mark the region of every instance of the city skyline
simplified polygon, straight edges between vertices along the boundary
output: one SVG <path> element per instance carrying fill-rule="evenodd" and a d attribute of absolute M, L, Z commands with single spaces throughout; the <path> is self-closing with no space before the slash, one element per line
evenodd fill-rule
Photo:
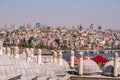
<path fill-rule="evenodd" d="M 91 23 L 92 24 L 96 27 L 100 25 L 104 28 L 117 29 L 119 29 L 120 25 L 119 23 L 120 19 L 120 4 L 119 6 L 120 2 L 119 0 L 99 0 L 101 1 L 94 0 L 88 1 L 90 0 L 78 0 L 74 1 L 70 0 L 63 0 L 57 1 L 53 0 L 51 1 L 45 0 L 47 1 L 39 0 L 34 1 L 32 0 L 19 0 L 21 1 L 15 0 L 0 0 L 0 27 L 2 27 L 6 24 L 11 25 L 11 24 L 15 24 L 17 27 L 25 24 L 30 23 L 35 25 L 36 22 L 40 22 L 40 23 L 49 25 L 54 26 L 63 26 L 67 27 L 76 26 L 81 24 L 86 27 L 89 27 Z"/>

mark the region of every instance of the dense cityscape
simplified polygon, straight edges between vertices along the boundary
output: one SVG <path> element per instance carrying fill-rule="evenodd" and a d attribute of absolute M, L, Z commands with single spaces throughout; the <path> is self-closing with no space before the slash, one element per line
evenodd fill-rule
<path fill-rule="evenodd" d="M 15 26 L 9 27 L 9 29 L 1 29 L 0 32 L 0 36 L 3 40 L 4 42 L 4 46 L 11 46 L 16 45 L 20 47 L 33 47 L 52 50 L 54 49 L 71 50 L 71 49 L 74 50 L 112 50 L 110 49 L 115 50 L 120 49 L 120 32 L 119 30 L 105 29 L 107 30 L 103 29 L 102 30 L 102 26 L 95 27 L 92 23 L 89 28 L 87 28 L 81 25 L 79 25 L 76 27 L 69 28 L 63 27 L 59 27 L 43 25 L 39 23 L 36 23 L 36 26 L 31 26 L 31 24 L 27 24 L 19 27 L 20 28 L 15 28 Z"/>
<path fill-rule="evenodd" d="M 0 80 L 120 80 L 120 0 L 0 0 Z"/>

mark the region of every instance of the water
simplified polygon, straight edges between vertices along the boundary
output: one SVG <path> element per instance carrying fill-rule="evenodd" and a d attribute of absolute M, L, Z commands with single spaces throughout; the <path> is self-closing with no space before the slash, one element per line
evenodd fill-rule
<path fill-rule="evenodd" d="M 84 58 L 86 56 L 88 56 L 92 58 L 97 56 L 100 55 L 107 59 L 109 59 L 113 58 L 114 54 L 113 52 L 108 53 L 100 52 L 100 53 L 88 52 L 90 53 L 84 52 L 84 56 L 83 54 Z M 63 59 L 67 60 L 67 58 L 70 58 L 70 53 L 66 52 L 67 53 L 63 53 Z M 77 51 L 75 54 L 75 57 L 79 58 L 79 53 Z M 119 58 L 120 56 L 120 52 L 118 52 Z"/>
<path fill-rule="evenodd" d="M 83 57 L 87 56 L 91 58 L 93 58 L 99 55 L 100 55 L 109 60 L 109 59 L 114 58 L 113 55 L 114 57 L 114 53 L 112 52 L 106 53 L 102 52 L 98 53 L 94 52 L 90 51 L 92 52 L 87 53 L 89 52 L 84 52 L 83 56 L 85 56 Z M 49 58 L 50 59 L 54 56 L 52 54 L 48 55 L 47 53 L 47 55 L 45 54 L 43 55 L 42 55 L 44 60 L 48 60 L 49 62 Z M 64 58 L 67 62 L 67 58 L 70 58 L 70 52 L 64 52 L 63 55 L 63 60 Z M 75 52 L 75 57 L 79 58 L 79 53 L 77 52 Z M 118 54 L 120 58 L 120 51 Z"/>

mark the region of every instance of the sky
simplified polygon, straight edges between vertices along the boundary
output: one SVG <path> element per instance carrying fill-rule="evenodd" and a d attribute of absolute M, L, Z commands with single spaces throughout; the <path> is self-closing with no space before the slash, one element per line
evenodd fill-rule
<path fill-rule="evenodd" d="M 104 28 L 116 29 L 120 29 L 120 0 L 0 0 L 0 27 L 4 27 L 4 25 L 6 25 L 10 26 L 11 24 L 15 24 L 17 27 L 21 25 L 23 25 L 29 23 L 34 26 L 36 22 L 41 22 L 39 23 L 44 24 L 52 26 L 63 26 L 67 27 L 76 26 L 81 24 L 85 27 L 89 27 L 91 25 L 89 24 L 94 24 L 94 27 L 96 27 L 100 25 Z"/>

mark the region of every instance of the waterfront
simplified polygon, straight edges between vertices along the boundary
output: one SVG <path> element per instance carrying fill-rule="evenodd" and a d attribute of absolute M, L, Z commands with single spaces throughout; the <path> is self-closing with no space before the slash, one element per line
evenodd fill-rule
<path fill-rule="evenodd" d="M 84 53 L 84 57 L 88 57 L 92 58 L 97 56 L 100 55 L 108 59 L 110 59 L 114 57 L 114 53 L 110 52 L 112 53 L 104 53 L 106 52 L 102 53 L 98 53 L 92 52 L 88 53 L 86 52 Z M 70 53 L 69 52 L 65 52 L 64 54 L 63 52 L 63 57 L 66 61 L 67 59 L 68 58 L 70 57 Z M 75 57 L 79 58 L 79 53 L 77 51 L 75 54 Z M 120 58 L 120 50 L 118 53 L 118 54 Z"/>
<path fill-rule="evenodd" d="M 120 80 L 120 21 L 120 4 L 119 0 L 58 0 L 4 0 L 0 0 L 0 80 Z"/>

